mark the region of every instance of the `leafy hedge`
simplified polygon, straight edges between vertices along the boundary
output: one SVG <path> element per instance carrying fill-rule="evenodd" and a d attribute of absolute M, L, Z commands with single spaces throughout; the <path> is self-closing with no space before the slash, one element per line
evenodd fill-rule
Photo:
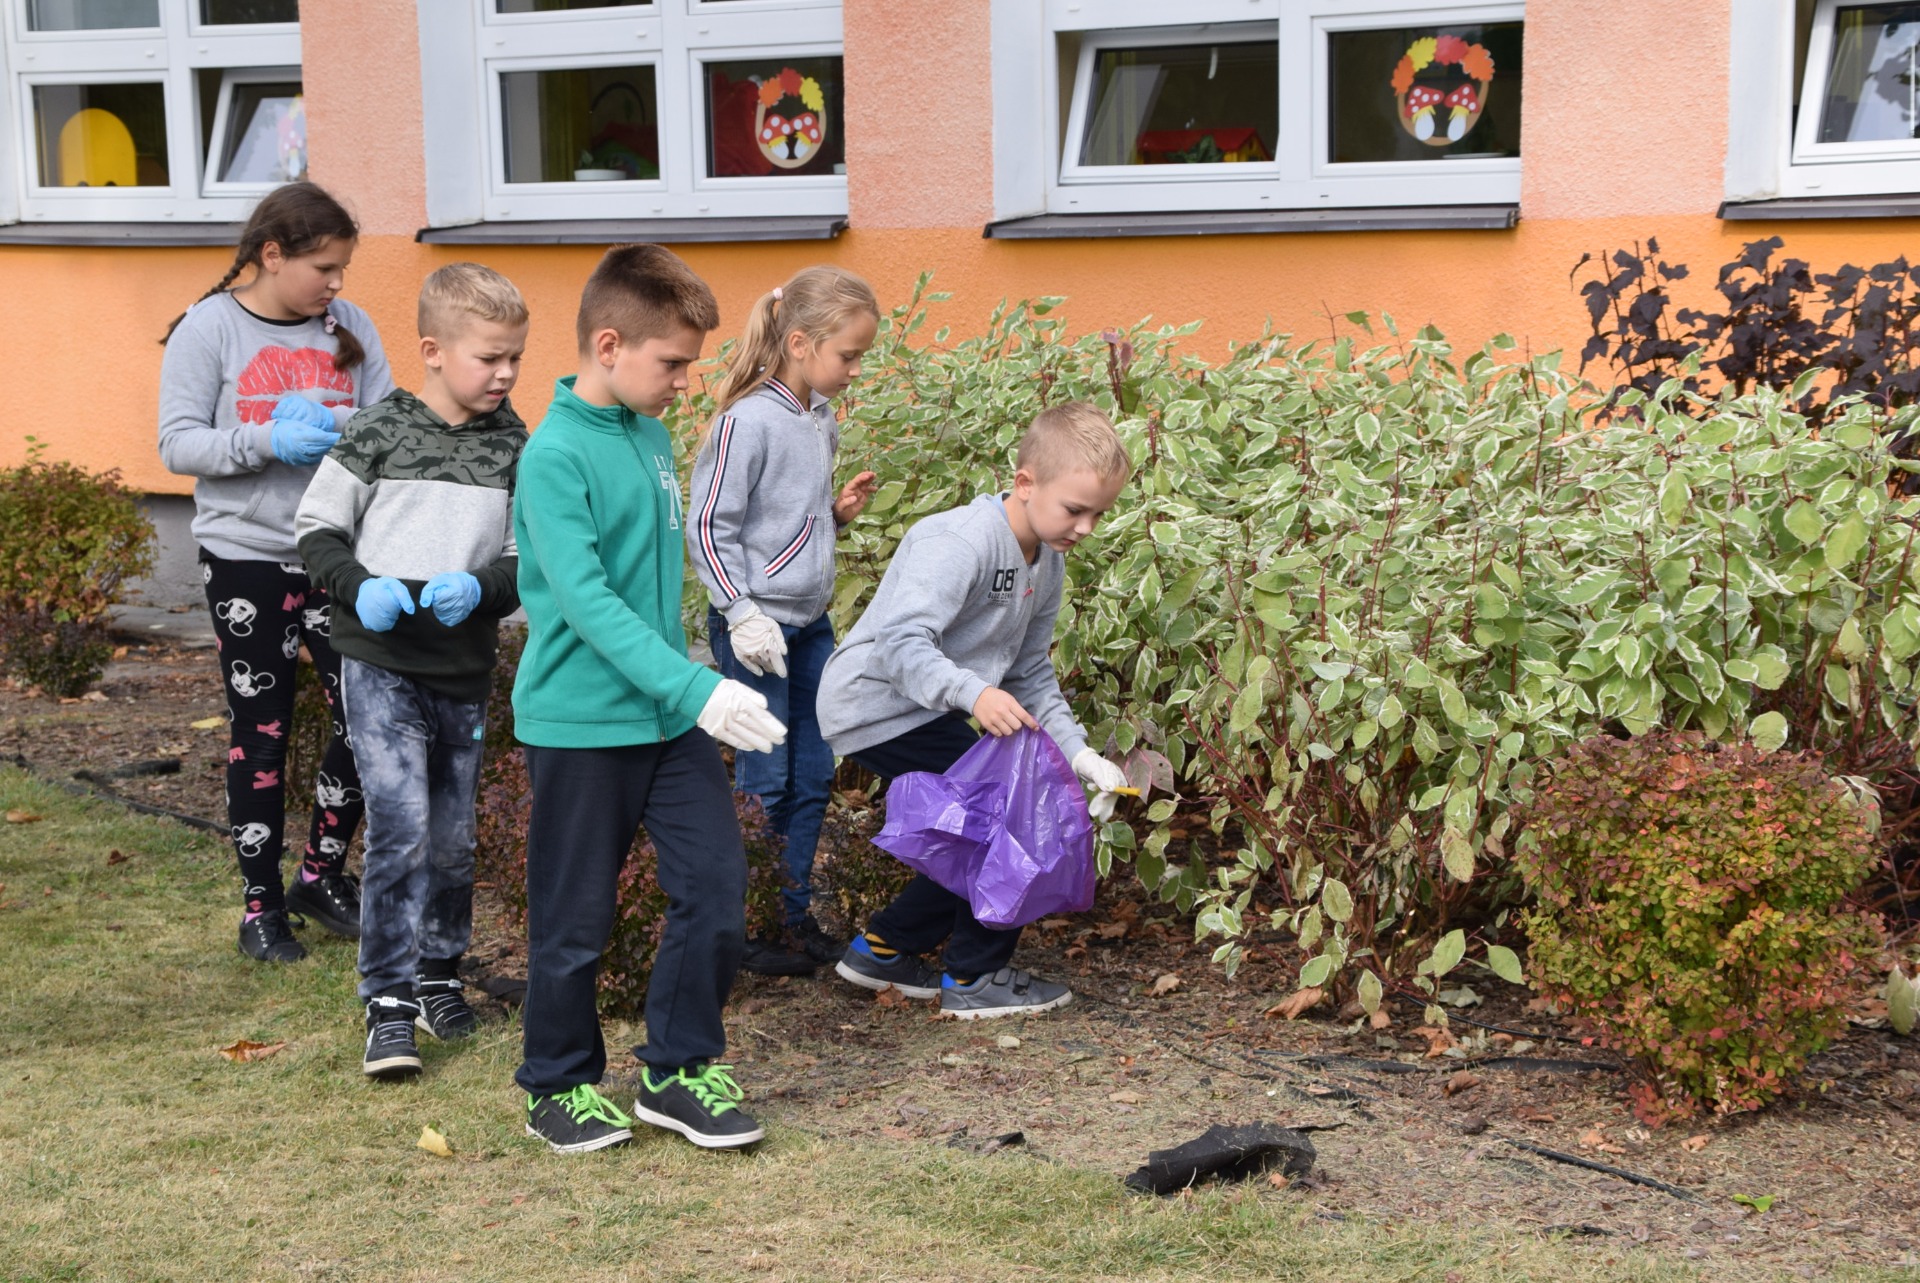
<path fill-rule="evenodd" d="M 1270 333 L 1211 363 L 1192 353 L 1193 325 L 1070 337 L 1046 298 L 997 308 L 981 336 L 956 343 L 922 333 L 938 296 L 919 292 L 890 318 L 845 408 L 842 465 L 881 474 L 871 513 L 844 536 L 836 618 L 849 626 L 909 523 L 1010 481 L 1012 445 L 1038 408 L 1066 398 L 1092 399 L 1113 413 L 1140 468 L 1112 516 L 1072 558 L 1054 654 L 1070 699 L 1092 733 L 1203 812 L 1211 834 L 1175 839 L 1172 797 L 1104 830 L 1101 859 L 1127 858 L 1150 891 L 1196 910 L 1198 932 L 1220 937 L 1216 960 L 1233 969 L 1257 928 L 1279 928 L 1306 984 L 1350 986 L 1370 1005 L 1397 975 L 1426 987 L 1462 959 L 1461 928 L 1492 944 L 1522 890 L 1508 853 L 1512 806 L 1528 797 L 1537 762 L 1594 733 L 1668 726 L 1823 751 L 1835 771 L 1878 778 L 1911 768 L 1917 738 L 1911 691 L 1920 637 L 1913 542 L 1920 501 L 1888 499 L 1889 458 L 1869 409 L 1836 406 L 1817 434 L 1789 409 L 1791 391 L 1706 401 L 1671 379 L 1649 396 L 1629 389 L 1605 424 L 1590 413 L 1602 394 L 1561 371 L 1559 354 L 1520 356 L 1505 335 L 1463 355 L 1431 328 L 1409 336 L 1353 313 L 1350 332 L 1307 343 Z"/>

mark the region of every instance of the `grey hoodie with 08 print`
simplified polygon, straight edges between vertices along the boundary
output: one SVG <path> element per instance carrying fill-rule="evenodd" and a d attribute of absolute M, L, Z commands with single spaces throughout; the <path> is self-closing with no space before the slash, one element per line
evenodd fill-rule
<path fill-rule="evenodd" d="M 1004 688 L 1027 709 L 1070 759 L 1088 745 L 1060 690 L 1049 654 L 1064 581 L 1064 556 L 1043 544 L 1029 565 L 1010 526 L 1002 496 L 982 495 L 966 506 L 922 519 L 905 534 L 870 605 L 825 666 L 817 698 L 819 726 L 834 751 L 843 756 L 877 745 L 953 711 L 968 713 L 988 686 Z"/>

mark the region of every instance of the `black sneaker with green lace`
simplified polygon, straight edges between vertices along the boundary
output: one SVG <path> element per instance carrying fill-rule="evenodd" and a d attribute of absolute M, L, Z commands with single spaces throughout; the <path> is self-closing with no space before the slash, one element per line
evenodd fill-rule
<path fill-rule="evenodd" d="M 669 1073 L 644 1065 L 634 1111 L 637 1120 L 678 1133 L 699 1147 L 713 1149 L 745 1147 L 764 1139 L 764 1130 L 757 1121 L 738 1107 L 745 1094 L 730 1076 L 731 1065 L 710 1064 L 685 1068 Z"/>
<path fill-rule="evenodd" d="M 593 1084 L 581 1084 L 566 1092 L 542 1097 L 528 1096 L 526 1130 L 529 1135 L 542 1139 L 554 1150 L 561 1153 L 584 1153 L 626 1143 L 632 1139 L 631 1119 L 597 1091 Z"/>

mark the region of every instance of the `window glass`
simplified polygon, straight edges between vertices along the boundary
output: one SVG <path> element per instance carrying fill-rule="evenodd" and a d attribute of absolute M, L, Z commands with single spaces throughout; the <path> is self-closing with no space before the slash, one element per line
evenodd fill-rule
<path fill-rule="evenodd" d="M 659 173 L 655 71 L 651 65 L 503 72 L 500 76 L 504 124 L 505 176 L 508 183 L 658 179 Z"/>
<path fill-rule="evenodd" d="M 1335 32 L 1329 35 L 1329 157 L 1334 163 L 1438 160 L 1456 157 L 1519 157 L 1522 96 L 1522 22 Z"/>
<path fill-rule="evenodd" d="M 717 177 L 844 173 L 841 60 L 840 56 L 790 59 L 766 58 L 705 64 L 708 146 L 707 175 Z"/>
<path fill-rule="evenodd" d="M 1823 143 L 1911 140 L 1920 135 L 1920 4 L 1885 4 L 1837 8 L 1832 48 L 1820 118 L 1819 141 Z"/>
<path fill-rule="evenodd" d="M 133 28 L 154 28 L 160 25 L 159 0 L 27 0 L 27 27 L 32 32 L 55 32 Z"/>
<path fill-rule="evenodd" d="M 1091 166 L 1215 163 L 1271 160 L 1278 124 L 1278 52 L 1275 40 L 1100 50 L 1094 57 L 1094 75 L 1079 163 Z"/>
<path fill-rule="evenodd" d="M 648 4 L 653 0 L 496 0 L 496 12 L 504 14 L 538 13 L 620 7 L 631 7 Z"/>
<path fill-rule="evenodd" d="M 299 19 L 298 0 L 199 0 L 202 25 L 242 25 L 284 23 L 296 23 Z"/>
<path fill-rule="evenodd" d="M 306 177 L 306 123 L 300 82 L 235 83 L 217 172 L 220 182 L 265 184 L 297 181 Z"/>
<path fill-rule="evenodd" d="M 31 90 L 39 183 L 47 187 L 155 187 L 169 185 L 163 86 L 155 82 L 37 85 Z"/>

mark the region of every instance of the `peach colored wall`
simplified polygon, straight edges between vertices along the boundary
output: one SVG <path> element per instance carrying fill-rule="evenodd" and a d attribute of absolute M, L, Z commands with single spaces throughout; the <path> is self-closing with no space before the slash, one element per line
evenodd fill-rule
<path fill-rule="evenodd" d="M 1673 24 L 1669 5 L 1643 0 L 1602 7 L 1577 0 L 1530 0 L 1523 219 L 1513 231 L 1337 234 L 1013 242 L 981 239 L 990 199 L 986 0 L 944 5 L 846 0 L 852 229 L 831 243 L 684 245 L 679 250 L 716 288 L 726 337 L 760 293 L 806 262 L 834 261 L 867 275 L 887 303 L 903 298 L 920 270 L 935 269 L 936 287 L 956 295 L 937 315 L 961 333 L 978 326 L 1000 298 L 1065 294 L 1064 316 L 1076 332 L 1152 317 L 1168 323 L 1204 318 L 1195 349 L 1216 356 L 1272 321 L 1303 336 L 1325 332 L 1324 311 L 1389 311 L 1408 326 L 1432 321 L 1462 344 L 1505 330 L 1537 351 L 1580 347 L 1586 316 L 1567 272 L 1579 256 L 1657 235 L 1665 259 L 1692 264 L 1699 289 L 1744 241 L 1780 231 L 1793 253 L 1818 265 L 1880 261 L 1911 250 L 1912 223 L 1896 220 L 1785 224 L 1723 223 L 1715 217 L 1725 140 L 1725 0 L 1706 0 L 1688 13 L 1684 39 L 1646 36 Z M 349 272 L 347 294 L 374 315 L 402 384 L 418 386 L 412 303 L 421 276 L 459 257 L 481 257 L 519 282 L 534 312 L 533 335 L 517 404 L 531 421 L 544 410 L 554 376 L 572 371 L 571 323 L 578 287 L 600 252 L 592 246 L 471 248 L 414 244 L 424 207 L 414 6 L 392 0 L 331 0 L 308 18 L 305 46 L 314 101 L 313 172 L 354 204 L 368 229 Z M 228 259 L 224 250 L 69 249 L 0 248 L 0 362 L 9 392 L 0 421 L 0 463 L 19 459 L 28 433 L 51 442 L 54 453 L 94 467 L 121 466 L 131 484 L 168 493 L 190 488 L 161 469 L 153 445 L 160 350 L 154 341 L 170 319 L 219 277 Z M 1629 50 L 1634 94 L 1618 112 L 1601 107 Z M 948 85 L 938 126 L 913 123 L 931 84 Z"/>

